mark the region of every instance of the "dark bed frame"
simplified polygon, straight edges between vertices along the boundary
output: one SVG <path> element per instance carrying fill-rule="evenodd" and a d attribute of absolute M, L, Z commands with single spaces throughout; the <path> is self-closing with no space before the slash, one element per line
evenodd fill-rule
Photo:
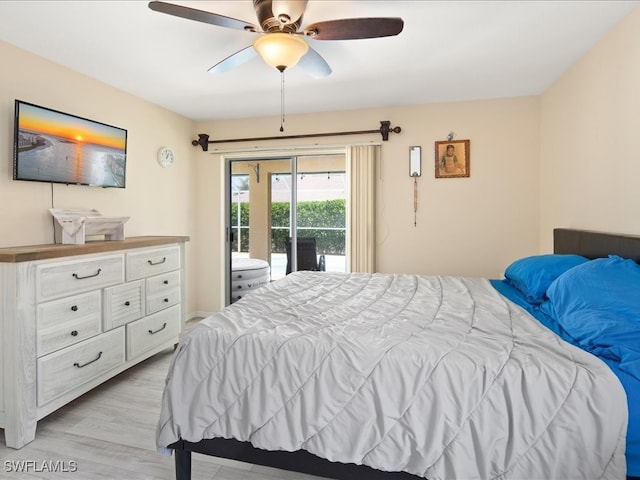
<path fill-rule="evenodd" d="M 192 452 L 308 474 L 340 480 L 424 480 L 423 478 L 404 472 L 383 472 L 364 465 L 347 464 L 332 462 L 302 450 L 292 452 L 280 451 L 267 451 L 253 447 L 249 442 L 243 442 L 233 439 L 212 438 L 193 443 L 181 440 L 169 446 L 174 450 L 175 462 L 176 480 L 191 480 L 191 456 Z M 627 258 L 631 258 L 640 263 L 640 236 L 614 234 L 590 231 L 559 228 L 553 230 L 554 246 L 554 253 L 579 254 L 591 259 L 603 257 L 614 254 Z M 627 477 L 628 480 L 640 480 L 640 477 Z"/>

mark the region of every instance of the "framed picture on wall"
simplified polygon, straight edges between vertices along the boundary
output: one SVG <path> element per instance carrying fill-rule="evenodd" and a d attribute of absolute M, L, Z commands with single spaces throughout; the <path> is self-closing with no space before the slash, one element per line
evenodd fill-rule
<path fill-rule="evenodd" d="M 438 178 L 470 177 L 470 140 L 451 140 L 449 141 L 435 141 L 435 177 Z"/>

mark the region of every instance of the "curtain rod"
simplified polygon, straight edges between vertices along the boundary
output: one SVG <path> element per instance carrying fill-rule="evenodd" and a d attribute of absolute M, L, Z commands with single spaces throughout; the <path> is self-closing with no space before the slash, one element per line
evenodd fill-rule
<path fill-rule="evenodd" d="M 379 141 L 368 141 L 364 142 L 350 142 L 347 144 L 318 144 L 300 145 L 268 146 L 230 147 L 217 147 L 209 148 L 208 152 L 217 155 L 233 155 L 234 159 L 241 157 L 253 158 L 253 156 L 262 157 L 266 154 L 276 156 L 297 154 L 300 155 L 324 155 L 344 154 L 349 147 L 362 146 L 380 146 L 383 144 Z"/>
<path fill-rule="evenodd" d="M 282 139 L 293 139 L 317 137 L 348 135 L 356 135 L 363 134 L 380 133 L 383 141 L 387 141 L 390 132 L 397 133 L 401 133 L 401 128 L 398 126 L 392 128 L 389 121 L 380 121 L 380 128 L 377 130 L 369 130 L 327 133 L 306 134 L 282 136 L 262 137 L 234 139 L 209 140 L 209 135 L 205 134 L 198 134 L 198 140 L 193 140 L 191 145 L 195 146 L 200 145 L 204 151 L 208 151 L 208 145 L 218 143 L 240 142 L 251 141 L 277 140 Z"/>

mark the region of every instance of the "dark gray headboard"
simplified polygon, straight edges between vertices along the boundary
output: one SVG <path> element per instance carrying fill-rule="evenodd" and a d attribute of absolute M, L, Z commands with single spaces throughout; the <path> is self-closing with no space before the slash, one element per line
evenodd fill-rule
<path fill-rule="evenodd" d="M 571 253 L 582 255 L 590 259 L 604 257 L 613 254 L 626 258 L 631 258 L 640 263 L 640 236 L 634 235 L 619 234 L 560 228 L 554 229 L 554 252 L 562 254 Z"/>

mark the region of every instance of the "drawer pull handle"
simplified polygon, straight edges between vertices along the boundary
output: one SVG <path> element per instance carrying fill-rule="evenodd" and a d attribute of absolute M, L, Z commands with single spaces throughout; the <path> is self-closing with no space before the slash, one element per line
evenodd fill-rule
<path fill-rule="evenodd" d="M 240 289 L 243 287 L 240 285 L 238 285 L 237 288 Z"/>
<path fill-rule="evenodd" d="M 72 307 L 71 305 L 71 310 L 75 312 L 78 311 L 78 307 L 77 305 L 73 305 Z"/>
<path fill-rule="evenodd" d="M 237 276 L 238 279 L 241 279 L 242 277 L 241 273 L 240 275 L 239 273 Z"/>
<path fill-rule="evenodd" d="M 166 257 L 163 257 L 162 260 L 161 260 L 157 262 L 153 262 L 152 260 L 148 260 L 148 264 L 153 266 L 154 265 L 158 265 L 166 262 Z"/>
<path fill-rule="evenodd" d="M 126 306 L 130 306 L 130 301 L 125 301 L 124 304 Z"/>
<path fill-rule="evenodd" d="M 74 367 L 81 368 L 85 367 L 97 361 L 101 358 L 103 352 L 101 351 L 100 351 L 95 359 L 94 359 L 83 364 L 75 363 L 74 362 Z"/>
<path fill-rule="evenodd" d="M 73 273 L 72 276 L 77 279 L 79 280 L 83 279 L 92 278 L 97 276 L 101 273 L 101 269 L 99 267 L 97 271 L 95 274 L 93 274 L 84 276 L 80 276 L 76 273 Z"/>
<path fill-rule="evenodd" d="M 167 325 L 166 321 L 164 324 L 163 322 L 163 326 L 158 329 L 154 331 L 150 329 L 148 331 L 149 334 L 155 334 L 165 329 Z"/>
<path fill-rule="evenodd" d="M 168 280 L 164 280 L 163 283 L 163 284 L 168 285 L 169 283 L 169 281 Z"/>
<path fill-rule="evenodd" d="M 70 332 L 71 336 L 75 336 L 74 337 L 78 335 L 78 331 L 76 330 L 74 330 Z"/>
<path fill-rule="evenodd" d="M 163 300 L 166 304 L 167 302 L 168 304 L 169 300 L 168 298 L 164 298 Z"/>

